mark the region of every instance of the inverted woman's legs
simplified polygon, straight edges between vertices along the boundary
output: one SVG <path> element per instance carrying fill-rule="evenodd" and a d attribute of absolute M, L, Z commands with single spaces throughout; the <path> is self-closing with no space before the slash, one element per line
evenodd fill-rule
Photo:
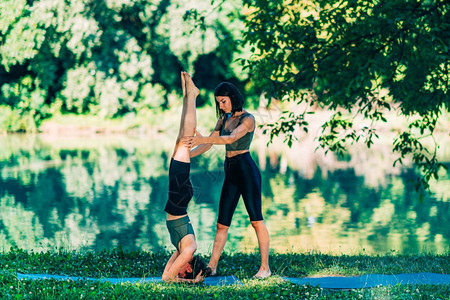
<path fill-rule="evenodd" d="M 181 117 L 180 127 L 172 157 L 173 159 L 170 165 L 169 172 L 169 201 L 166 207 L 166 211 L 170 211 L 167 216 L 168 220 L 176 219 L 184 213 L 184 211 L 179 209 L 180 202 L 184 204 L 180 207 L 184 207 L 187 205 L 186 200 L 189 201 L 192 196 L 192 186 L 189 177 L 185 176 L 185 170 L 179 174 L 176 173 L 181 171 L 180 167 L 172 169 L 172 163 L 176 161 L 178 166 L 188 165 L 187 173 L 189 173 L 190 164 L 190 149 L 180 142 L 182 137 L 189 134 L 194 135 L 196 123 L 196 113 L 195 104 L 196 98 L 199 93 L 198 89 L 194 84 L 190 76 L 185 72 L 181 72 L 181 82 L 183 94 L 183 105 Z"/>
<path fill-rule="evenodd" d="M 192 187 L 188 175 L 189 174 L 190 162 L 189 148 L 180 143 L 180 139 L 186 135 L 194 135 L 196 120 L 195 101 L 199 92 L 187 73 L 182 72 L 181 77 L 183 96 L 183 106 L 179 131 L 169 171 L 169 199 L 165 209 L 167 213 L 167 220 L 170 222 L 176 219 L 180 219 L 186 211 L 180 208 L 178 212 L 175 204 L 180 204 L 179 208 L 186 207 L 192 196 Z M 162 276 L 163 280 L 168 282 L 179 281 L 179 276 L 182 276 L 181 271 L 185 269 L 191 260 L 197 247 L 192 228 L 188 226 L 185 232 L 181 231 L 177 231 L 172 227 L 168 227 L 170 233 L 175 235 L 171 239 L 177 249 L 167 263 Z M 186 234 L 181 238 L 180 234 Z M 187 199 L 182 197 L 187 195 Z M 182 225 L 187 227 L 187 224 Z M 177 162 L 177 164 L 172 163 Z"/>
<path fill-rule="evenodd" d="M 196 123 L 196 97 L 198 96 L 199 92 L 198 88 L 196 87 L 191 78 L 187 73 L 183 72 L 181 74 L 181 80 L 183 92 L 183 107 L 182 111 L 179 131 L 178 136 L 176 142 L 174 153 L 172 157 L 176 160 L 183 162 L 190 162 L 190 154 L 189 156 L 190 149 L 182 144 L 180 141 L 184 136 L 193 136 L 195 131 Z"/>

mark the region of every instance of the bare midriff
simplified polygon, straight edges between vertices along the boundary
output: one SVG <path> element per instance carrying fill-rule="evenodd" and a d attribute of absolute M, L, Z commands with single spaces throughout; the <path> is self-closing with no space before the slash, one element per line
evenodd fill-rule
<path fill-rule="evenodd" d="M 248 152 L 250 151 L 248 150 L 238 150 L 234 151 L 226 151 L 226 157 L 234 157 L 234 156 Z"/>
<path fill-rule="evenodd" d="M 187 214 L 181 215 L 176 215 L 168 214 L 167 212 L 166 220 L 173 220 L 181 218 L 185 216 L 187 216 Z"/>

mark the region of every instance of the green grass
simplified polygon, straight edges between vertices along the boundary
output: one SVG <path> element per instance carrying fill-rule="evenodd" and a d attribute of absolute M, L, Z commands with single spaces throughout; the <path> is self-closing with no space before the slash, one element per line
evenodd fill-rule
<path fill-rule="evenodd" d="M 91 277 L 146 277 L 161 276 L 165 263 L 171 254 L 166 252 L 124 251 L 120 249 L 95 252 L 69 252 L 62 250 L 51 252 L 28 252 L 17 248 L 13 248 L 7 252 L 0 253 L 0 299 L 162 299 L 379 299 L 450 299 L 450 285 L 401 285 L 368 289 L 361 289 L 342 291 L 332 291 L 314 287 L 295 285 L 284 281 L 279 277 L 286 276 L 293 277 L 339 275 L 353 275 L 375 273 L 393 274 L 423 272 L 448 273 L 450 265 L 450 254 L 442 255 L 390 255 L 378 256 L 356 255 L 332 255 L 316 253 L 305 253 L 271 254 L 270 261 L 274 276 L 265 280 L 255 280 L 251 277 L 256 273 L 259 259 L 257 254 L 224 254 L 220 261 L 219 270 L 220 275 L 235 275 L 245 284 L 222 287 L 212 287 L 157 283 L 149 284 L 114 284 L 88 281 L 26 280 L 17 280 L 15 273 L 39 273 Z"/>

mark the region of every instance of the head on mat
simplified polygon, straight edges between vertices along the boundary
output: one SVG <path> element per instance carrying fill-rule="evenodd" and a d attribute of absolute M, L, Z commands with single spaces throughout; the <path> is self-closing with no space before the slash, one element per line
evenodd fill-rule
<path fill-rule="evenodd" d="M 195 255 L 188 263 L 183 266 L 178 274 L 179 279 L 180 278 L 189 279 L 194 279 L 201 271 L 205 272 L 206 266 L 206 264 L 202 257 L 198 255 Z"/>

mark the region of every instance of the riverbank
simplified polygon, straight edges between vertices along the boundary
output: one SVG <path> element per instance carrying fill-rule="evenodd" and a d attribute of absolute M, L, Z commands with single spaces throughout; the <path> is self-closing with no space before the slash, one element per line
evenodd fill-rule
<path fill-rule="evenodd" d="M 159 109 L 151 110 L 143 110 L 136 114 L 130 113 L 120 118 L 111 119 L 107 119 L 94 115 L 78 115 L 72 114 L 56 115 L 49 119 L 43 121 L 39 128 L 39 133 L 55 135 L 83 135 L 106 134 L 123 134 L 152 136 L 163 133 L 164 134 L 171 133 L 177 130 L 179 126 L 181 112 L 182 106 L 169 109 L 163 111 Z M 216 122 L 215 110 L 211 107 L 203 107 L 197 109 L 197 128 L 202 128 L 205 132 L 213 129 Z"/>
<path fill-rule="evenodd" d="M 266 280 L 257 280 L 251 279 L 258 267 L 258 254 L 223 254 L 219 267 L 219 275 L 234 275 L 242 281 L 244 285 L 238 285 L 222 287 L 212 286 L 169 285 L 161 283 L 139 284 L 113 284 L 105 282 L 83 281 L 31 280 L 17 280 L 16 273 L 35 274 L 40 273 L 100 278 L 111 277 L 119 278 L 134 277 L 140 278 L 161 276 L 165 263 L 171 254 L 167 252 L 124 251 L 120 249 L 94 252 L 68 252 L 62 249 L 54 251 L 35 253 L 14 248 L 0 254 L 0 268 L 2 273 L 0 281 L 0 294 L 3 299 L 132 299 L 140 298 L 151 299 L 195 299 L 199 298 L 210 299 L 364 299 L 447 299 L 450 295 L 450 285 L 400 285 L 380 287 L 369 289 L 356 289 L 340 291 L 333 291 L 317 287 L 297 285 L 283 281 L 280 277 L 301 277 L 346 276 L 366 274 L 391 274 L 428 272 L 432 273 L 447 274 L 450 269 L 450 254 L 440 255 L 427 254 L 413 255 L 403 255 L 391 254 L 372 256 L 362 254 L 348 255 L 335 255 L 315 253 L 305 253 L 271 254 L 270 261 L 274 276 Z"/>
<path fill-rule="evenodd" d="M 71 135 L 102 134 L 128 134 L 153 135 L 156 133 L 167 133 L 177 129 L 179 125 L 179 120 L 181 113 L 182 106 L 176 106 L 165 110 L 158 109 L 148 110 L 143 110 L 136 113 L 130 113 L 119 118 L 110 119 L 91 114 L 84 115 L 70 114 L 63 114 L 55 115 L 51 118 L 44 120 L 36 130 L 40 133 L 48 134 Z M 397 133 L 407 128 L 409 122 L 415 117 L 407 117 L 400 115 L 397 111 L 393 111 L 385 112 L 386 122 L 377 122 L 372 124 L 360 117 L 356 118 L 355 122 L 362 126 L 374 126 L 378 132 L 393 132 Z M 288 105 L 285 102 L 278 105 L 272 105 L 270 109 L 262 107 L 247 109 L 254 115 L 257 125 L 263 125 L 277 121 L 282 115 L 282 111 L 291 111 L 299 113 L 306 109 L 301 106 Z M 197 109 L 197 128 L 207 135 L 215 126 L 217 119 L 215 107 L 206 105 Z M 315 109 L 314 114 L 307 116 L 309 133 L 314 135 L 321 132 L 321 126 L 332 116 L 332 111 Z M 436 126 L 434 133 L 438 134 L 442 133 L 447 134 L 450 123 L 450 113 L 443 111 Z M 299 131 L 299 136 L 307 135 L 302 131 Z M 0 127 L 0 132 L 7 132 L 2 128 Z"/>

